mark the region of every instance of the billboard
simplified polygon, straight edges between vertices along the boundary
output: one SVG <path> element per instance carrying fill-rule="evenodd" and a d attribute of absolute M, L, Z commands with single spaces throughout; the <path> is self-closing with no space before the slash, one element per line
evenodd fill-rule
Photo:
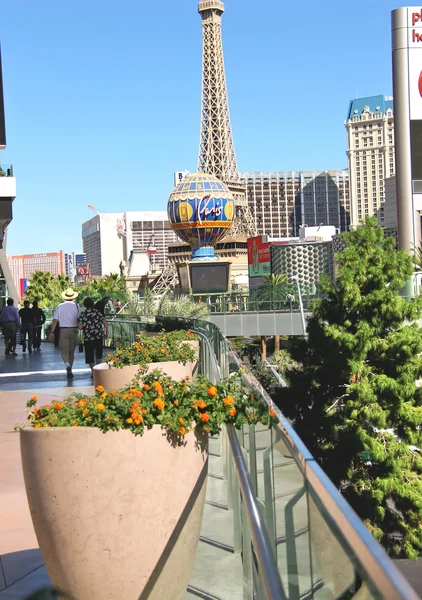
<path fill-rule="evenodd" d="M 26 290 L 28 286 L 28 280 L 25 278 L 20 278 L 19 293 L 21 299 L 25 296 Z"/>
<path fill-rule="evenodd" d="M 262 236 L 247 239 L 248 251 L 248 267 L 249 277 L 262 277 L 267 274 L 271 274 L 271 253 L 270 251 L 271 243 L 262 241 Z"/>
<path fill-rule="evenodd" d="M 0 50 L 0 149 L 4 149 L 6 146 L 6 140 L 5 119 L 4 101 L 3 90 L 2 67 L 1 56 L 1 47 Z"/>
<path fill-rule="evenodd" d="M 191 263 L 190 266 L 190 275 L 192 294 L 209 293 L 226 293 L 229 288 L 230 263 L 209 263 L 205 262 Z"/>

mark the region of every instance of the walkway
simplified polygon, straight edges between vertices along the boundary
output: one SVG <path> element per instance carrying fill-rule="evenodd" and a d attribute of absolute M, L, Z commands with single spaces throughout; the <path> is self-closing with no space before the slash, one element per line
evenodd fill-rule
<path fill-rule="evenodd" d="M 75 376 L 73 380 L 66 379 L 59 351 L 50 344 L 44 344 L 40 353 L 23 354 L 20 348 L 18 357 L 5 357 L 3 340 L 0 340 L 0 450 L 2 458 L 0 462 L 0 600 L 22 600 L 30 593 L 50 584 L 37 543 L 27 503 L 20 460 L 19 435 L 14 430 L 14 424 L 26 422 L 26 402 L 35 392 L 39 398 L 39 404 L 49 403 L 54 398 L 64 398 L 76 389 L 83 393 L 94 393 L 89 370 L 85 367 L 83 354 L 77 354 L 74 369 Z M 233 543 L 234 534 L 232 513 L 228 510 L 226 484 L 223 478 L 220 457 L 220 441 L 214 438 L 210 440 L 209 472 L 206 503 L 201 535 L 190 585 L 184 600 L 203 598 L 211 600 L 243 600 L 242 564 L 240 554 L 234 554 Z"/>

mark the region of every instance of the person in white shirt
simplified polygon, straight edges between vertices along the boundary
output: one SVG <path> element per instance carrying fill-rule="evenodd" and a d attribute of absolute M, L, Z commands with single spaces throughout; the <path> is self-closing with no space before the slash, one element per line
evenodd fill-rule
<path fill-rule="evenodd" d="M 74 360 L 74 351 L 77 344 L 78 328 L 80 308 L 74 302 L 78 295 L 73 289 L 69 288 L 61 294 L 64 301 L 55 310 L 50 336 L 50 340 L 54 340 L 54 332 L 59 322 L 60 327 L 59 344 L 63 360 L 66 366 L 67 378 L 73 378 L 72 368 Z"/>

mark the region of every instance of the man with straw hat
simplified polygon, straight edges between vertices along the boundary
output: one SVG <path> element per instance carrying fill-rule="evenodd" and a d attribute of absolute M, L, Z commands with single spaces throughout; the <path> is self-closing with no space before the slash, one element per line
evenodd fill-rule
<path fill-rule="evenodd" d="M 74 302 L 78 295 L 72 288 L 68 288 L 61 295 L 64 301 L 55 310 L 50 336 L 50 340 L 54 340 L 54 332 L 59 322 L 60 326 L 59 347 L 61 351 L 62 357 L 66 367 L 67 378 L 73 378 L 72 367 L 74 360 L 74 351 L 77 344 L 79 315 L 80 311 L 78 306 Z"/>

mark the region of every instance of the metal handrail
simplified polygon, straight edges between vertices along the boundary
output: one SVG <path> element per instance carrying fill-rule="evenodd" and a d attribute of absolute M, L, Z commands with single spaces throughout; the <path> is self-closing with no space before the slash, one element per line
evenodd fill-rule
<path fill-rule="evenodd" d="M 297 465 L 302 469 L 304 478 L 319 501 L 322 507 L 343 539 L 347 541 L 350 549 L 360 562 L 373 586 L 382 593 L 384 598 L 391 600 L 421 600 L 409 583 L 387 554 L 370 533 L 362 521 L 315 460 L 291 425 L 286 419 L 265 390 L 252 374 L 243 372 L 242 376 L 248 384 L 256 390 L 269 407 L 273 408 L 279 422 L 278 427 L 294 458 Z M 237 355 L 232 351 L 232 360 L 236 362 L 241 370 L 242 365 Z"/>
<path fill-rule="evenodd" d="M 234 427 L 227 423 L 226 428 L 232 452 L 246 514 L 248 518 L 254 550 L 258 568 L 258 573 L 262 574 L 261 582 L 265 600 L 287 600 L 281 581 L 280 576 L 271 545 L 251 482 L 248 471 Z M 196 334 L 200 336 L 208 349 L 216 382 L 221 380 L 215 355 L 208 338 L 201 332 L 193 329 Z"/>
<path fill-rule="evenodd" d="M 277 371 L 274 367 L 274 366 L 269 363 L 267 359 L 263 361 L 265 363 L 267 367 L 271 372 L 277 381 L 278 385 L 279 385 L 284 388 L 288 386 L 287 385 L 285 381 Z"/>
<path fill-rule="evenodd" d="M 275 561 L 270 542 L 259 508 L 256 497 L 254 493 L 247 468 L 236 433 L 233 426 L 229 424 L 226 427 L 236 469 L 243 501 L 248 519 L 256 558 L 258 567 L 258 573 L 262 574 L 261 581 L 263 593 L 266 600 L 287 600 L 281 581 L 279 572 Z"/>

